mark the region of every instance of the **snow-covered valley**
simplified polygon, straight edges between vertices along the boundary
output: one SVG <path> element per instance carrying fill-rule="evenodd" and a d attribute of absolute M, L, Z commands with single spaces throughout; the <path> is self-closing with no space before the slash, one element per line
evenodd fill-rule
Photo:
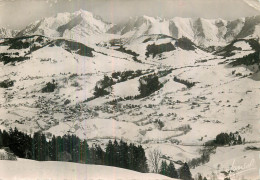
<path fill-rule="evenodd" d="M 200 173 L 210 179 L 224 179 L 227 174 L 233 179 L 258 179 L 260 141 L 259 130 L 260 110 L 259 53 L 260 47 L 258 39 L 259 33 L 255 27 L 253 33 L 248 35 L 246 29 L 249 21 L 254 22 L 254 26 L 258 26 L 259 16 L 242 19 L 235 22 L 229 22 L 222 20 L 196 20 L 175 18 L 170 21 L 146 17 L 131 20 L 126 27 L 112 25 L 96 18 L 90 12 L 81 11 L 71 14 L 59 14 L 55 17 L 47 18 L 29 26 L 20 32 L 17 37 L 0 39 L 0 125 L 1 129 L 17 128 L 25 133 L 43 132 L 49 138 L 66 134 L 74 134 L 93 143 L 104 145 L 111 139 L 122 139 L 128 142 L 140 144 L 144 147 L 147 154 L 154 149 L 160 149 L 163 155 L 162 159 L 169 161 L 185 163 L 200 157 L 205 144 L 216 139 L 217 134 L 223 133 L 238 132 L 245 141 L 243 145 L 217 147 L 210 155 L 210 161 L 190 169 L 193 175 Z M 94 171 L 97 167 L 91 165 L 65 164 L 64 169 L 57 169 L 59 173 L 66 172 L 66 174 L 55 174 L 51 167 L 63 168 L 55 163 L 61 162 L 47 162 L 42 164 L 48 168 L 45 173 L 52 174 L 52 178 L 63 177 L 69 179 L 86 179 L 86 177 L 76 175 Z M 4 173 L 4 168 L 16 167 L 18 172 L 22 171 L 23 163 L 27 163 L 41 176 L 41 163 L 33 161 L 19 160 L 15 166 L 12 162 L 0 161 L 0 178 L 7 179 L 17 178 Z M 157 76 L 161 87 L 144 96 L 140 90 L 140 85 L 148 76 Z M 119 179 L 165 179 L 159 175 L 149 174 L 145 176 L 104 167 L 104 172 L 115 172 L 127 176 L 117 177 Z M 105 76 L 113 82 L 103 89 L 104 94 L 100 95 L 95 94 Z M 113 173 L 108 178 L 106 173 L 97 178 L 95 173 L 87 173 L 87 178 L 108 179 L 114 179 Z M 194 35 L 194 30 L 199 31 L 199 24 L 204 28 L 201 37 Z M 28 170 L 24 171 L 26 179 L 33 176 Z M 235 24 L 231 29 L 224 29 L 227 23 Z M 169 28 L 169 23 L 174 23 L 178 30 Z M 243 173 L 248 169 L 253 169 L 253 173 L 249 172 Z M 209 46 L 215 46 L 210 52 Z M 187 24 L 193 24 L 192 28 Z"/>

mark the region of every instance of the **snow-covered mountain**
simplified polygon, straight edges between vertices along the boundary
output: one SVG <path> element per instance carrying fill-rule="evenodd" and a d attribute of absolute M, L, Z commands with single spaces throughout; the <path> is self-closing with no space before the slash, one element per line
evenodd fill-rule
<path fill-rule="evenodd" d="M 98 35 L 106 32 L 111 26 L 111 24 L 104 21 L 98 16 L 96 16 L 89 12 L 84 10 L 80 10 L 73 13 L 60 13 L 53 17 L 44 18 L 29 25 L 18 33 L 17 37 L 32 35 L 43 35 L 49 37 L 63 37 L 72 39 L 76 39 L 85 38 L 94 35 Z"/>
<path fill-rule="evenodd" d="M 3 38 L 11 38 L 16 36 L 19 31 L 17 30 L 13 30 L 5 28 L 0 28 L 0 39 Z"/>
<path fill-rule="evenodd" d="M 73 13 L 60 13 L 55 16 L 41 19 L 29 25 L 18 33 L 4 29 L 0 31 L 3 37 L 12 37 L 15 35 L 18 37 L 32 35 L 42 35 L 48 37 L 61 37 L 83 42 L 89 42 L 90 36 L 95 36 L 92 40 L 93 44 L 97 43 L 94 39 L 103 39 L 107 37 L 107 34 L 115 34 L 119 35 L 123 38 L 127 38 L 132 40 L 144 35 L 163 34 L 177 39 L 183 37 L 187 37 L 196 44 L 203 47 L 216 46 L 223 46 L 238 38 L 259 38 L 260 30 L 260 16 L 256 16 L 238 19 L 230 21 L 219 19 L 189 18 L 176 17 L 169 19 L 145 16 L 133 17 L 116 25 L 104 21 L 99 17 L 94 15 L 88 11 L 80 10 Z"/>
<path fill-rule="evenodd" d="M 211 46 L 221 46 L 225 45 L 233 40 L 237 38 L 258 38 L 260 35 L 259 30 L 260 20 L 260 16 L 249 17 L 247 18 L 242 18 L 231 21 L 220 19 L 189 18 L 183 18 L 177 17 L 170 19 L 155 18 L 146 16 L 142 16 L 140 17 L 130 18 L 128 21 L 115 25 L 110 29 L 109 28 L 108 33 L 113 33 L 123 35 L 124 37 L 135 38 L 143 35 L 154 34 L 164 34 L 176 38 L 180 38 L 183 36 L 188 38 L 198 45 L 206 47 Z"/>
<path fill-rule="evenodd" d="M 163 159 L 175 162 L 176 167 L 185 162 L 199 162 L 206 152 L 210 154 L 210 161 L 201 163 L 192 169 L 193 173 L 202 172 L 203 176 L 212 177 L 214 172 L 224 178 L 222 174 L 243 173 L 243 169 L 238 169 L 233 162 L 234 157 L 240 165 L 251 160 L 259 149 L 260 91 L 259 55 L 260 47 L 258 38 L 259 32 L 260 16 L 251 17 L 228 21 L 220 19 L 215 20 L 183 18 L 162 19 L 145 16 L 130 18 L 127 22 L 113 26 L 85 11 L 79 11 L 74 13 L 62 13 L 54 17 L 46 18 L 30 25 L 19 33 L 16 38 L 1 39 L 0 44 L 0 75 L 0 129 L 6 129 L 16 126 L 19 130 L 29 133 L 40 131 L 46 134 L 48 138 L 54 135 L 75 134 L 82 139 L 86 139 L 91 143 L 106 144 L 109 139 L 121 139 L 143 145 L 147 154 L 152 150 L 157 148 L 161 150 Z M 228 147 L 224 146 L 209 151 L 204 145 L 215 140 L 216 136 L 221 133 L 238 132 L 245 140 L 245 144 L 241 145 Z M 154 79 L 158 86 L 147 94 L 142 93 L 141 86 L 148 84 L 149 78 Z M 200 46 L 222 46 L 217 51 L 209 52 Z"/>

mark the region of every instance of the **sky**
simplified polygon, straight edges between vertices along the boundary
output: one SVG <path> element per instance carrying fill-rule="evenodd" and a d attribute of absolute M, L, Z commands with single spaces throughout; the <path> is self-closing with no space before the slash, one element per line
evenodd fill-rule
<path fill-rule="evenodd" d="M 146 15 L 149 16 L 158 16 L 167 18 L 178 17 L 191 17 L 216 18 L 228 19 L 229 20 L 247 16 L 251 16 L 260 14 L 260 0 L 0 0 L 0 27 L 4 27 L 12 29 L 21 29 L 30 23 L 45 17 L 53 16 L 58 13 L 67 12 L 73 12 L 80 9 L 87 10 L 95 14 L 100 16 L 105 20 L 116 24 L 121 21 L 132 16 Z"/>

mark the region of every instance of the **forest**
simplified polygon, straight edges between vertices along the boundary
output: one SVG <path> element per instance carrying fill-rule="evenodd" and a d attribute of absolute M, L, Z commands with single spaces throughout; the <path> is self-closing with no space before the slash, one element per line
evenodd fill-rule
<path fill-rule="evenodd" d="M 38 132 L 34 133 L 32 136 L 20 131 L 16 128 L 14 129 L 10 128 L 9 131 L 4 130 L 0 130 L 0 149 L 8 147 L 12 153 L 14 153 L 17 157 L 41 161 L 60 161 L 73 162 L 87 164 L 105 165 L 123 168 L 145 173 L 149 172 L 148 161 L 144 148 L 140 145 L 136 145 L 132 143 L 129 144 L 121 139 L 120 141 L 116 140 L 109 140 L 107 144 L 103 147 L 97 144 L 93 143 L 90 146 L 86 140 L 82 140 L 75 135 L 53 136 L 51 138 L 47 138 L 45 134 Z M 180 178 L 186 180 L 191 180 L 192 178 L 189 168 L 187 163 L 184 163 L 182 167 L 177 170 L 172 162 L 168 165 L 166 161 L 162 161 L 160 171 L 154 173 L 162 174 L 169 177 Z"/>

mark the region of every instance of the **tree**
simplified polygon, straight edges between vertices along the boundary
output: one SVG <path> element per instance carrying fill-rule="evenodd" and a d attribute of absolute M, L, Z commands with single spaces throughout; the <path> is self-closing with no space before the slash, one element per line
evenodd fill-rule
<path fill-rule="evenodd" d="M 154 149 L 154 150 L 149 152 L 149 160 L 152 167 L 154 173 L 159 173 L 159 166 L 161 154 L 161 151 L 158 149 Z"/>
<path fill-rule="evenodd" d="M 160 89 L 162 86 L 157 75 L 155 74 L 151 75 L 148 76 L 144 77 L 143 77 L 139 79 L 139 89 L 141 97 L 144 97 L 151 94 L 152 93 Z"/>
<path fill-rule="evenodd" d="M 107 95 L 110 93 L 104 89 L 105 88 L 99 87 L 96 85 L 94 89 L 94 96 L 96 97 L 105 96 L 103 95 Z"/>
<path fill-rule="evenodd" d="M 231 135 L 231 136 L 226 133 L 221 133 L 217 135 L 216 138 L 216 144 L 223 145 L 225 145 L 231 142 L 229 141 L 234 138 L 232 138 L 233 135 Z"/>
<path fill-rule="evenodd" d="M 134 153 L 135 155 L 134 151 L 135 147 L 133 143 L 130 143 L 129 147 L 128 148 L 128 154 L 127 158 L 128 158 L 129 169 L 134 170 L 135 166 L 135 158 Z"/>
<path fill-rule="evenodd" d="M 14 152 L 14 154 L 21 158 L 30 158 L 31 156 L 31 145 L 30 136 L 20 131 L 19 132 L 17 128 L 13 129 L 15 130 L 11 129 L 9 131 L 9 142 L 8 146 L 10 149 L 10 150 Z"/>
<path fill-rule="evenodd" d="M 145 152 L 142 146 L 140 144 L 137 148 L 137 161 L 138 167 L 137 171 L 145 173 L 148 172 L 148 168 L 147 159 L 145 155 Z"/>
<path fill-rule="evenodd" d="M 52 84 L 51 82 L 48 82 L 44 88 L 42 88 L 42 93 L 47 93 L 54 92 L 55 88 L 56 90 L 57 84 L 56 85 L 55 80 L 52 80 Z"/>
<path fill-rule="evenodd" d="M 171 177 L 172 178 L 178 178 L 178 174 L 176 168 L 175 170 L 175 166 L 174 165 L 171 161 L 167 168 L 167 176 Z"/>
<path fill-rule="evenodd" d="M 242 144 L 242 139 L 240 135 L 238 135 L 237 145 L 238 144 Z"/>
<path fill-rule="evenodd" d="M 120 140 L 119 147 L 119 166 L 123 168 L 128 168 L 129 166 L 128 161 L 128 157 L 127 159 L 128 155 L 128 147 L 127 143 L 122 140 Z"/>
<path fill-rule="evenodd" d="M 97 83 L 94 89 L 94 96 L 96 97 L 105 96 L 103 95 L 108 95 L 109 93 L 109 91 L 105 90 L 106 88 L 110 87 L 114 84 L 113 79 L 105 75 L 104 74 L 103 80 L 102 80 L 98 82 Z"/>
<path fill-rule="evenodd" d="M 57 155 L 57 150 L 56 152 L 57 147 L 56 142 L 56 137 L 53 135 L 52 139 L 49 146 L 50 147 L 49 152 L 49 156 L 52 161 L 57 161 L 58 160 Z"/>
<path fill-rule="evenodd" d="M 114 164 L 114 145 L 113 145 L 111 140 L 110 139 L 106 147 L 105 156 L 105 164 L 111 166 L 115 165 Z"/>
<path fill-rule="evenodd" d="M 119 154 L 120 156 L 119 149 L 119 145 L 116 139 L 114 140 L 113 149 L 113 154 L 114 166 L 119 167 L 119 162 L 120 164 L 119 159 Z"/>
<path fill-rule="evenodd" d="M 2 134 L 3 146 L 5 147 L 9 147 L 10 142 L 10 138 L 9 133 L 5 130 L 4 129 Z"/>
<path fill-rule="evenodd" d="M 179 173 L 180 179 L 187 180 L 192 180 L 192 176 L 188 165 L 187 163 L 183 163 L 185 164 L 179 169 Z"/>
<path fill-rule="evenodd" d="M 0 128 L 0 148 L 4 147 L 3 146 L 3 145 L 2 132 Z"/>
<path fill-rule="evenodd" d="M 101 147 L 99 146 L 101 145 L 95 145 L 96 157 L 96 163 L 95 164 L 103 165 L 104 163 L 104 158 L 105 154 Z"/>
<path fill-rule="evenodd" d="M 84 140 L 81 144 L 81 154 L 82 152 L 81 158 L 81 162 L 86 163 L 84 164 L 89 164 L 90 162 L 90 158 L 89 157 L 90 153 L 89 146 L 86 140 Z"/>
<path fill-rule="evenodd" d="M 167 170 L 168 167 L 167 163 L 164 159 L 161 163 L 160 172 L 159 173 L 163 175 L 166 175 L 167 177 L 167 172 L 168 168 Z"/>
<path fill-rule="evenodd" d="M 34 133 L 33 137 L 30 136 L 16 129 L 10 129 L 7 133 L 4 129 L 3 133 L 0 129 L 0 147 L 9 147 L 11 151 L 13 151 L 16 156 L 42 161 L 50 160 L 55 161 L 68 161 L 92 164 L 107 165 L 120 167 L 137 171 L 142 172 L 148 172 L 148 168 L 147 159 L 145 155 L 145 151 L 141 145 L 135 146 L 132 142 L 129 146 L 122 139 L 118 145 L 117 139 L 113 142 L 110 140 L 106 147 L 106 152 L 98 145 L 93 143 L 91 149 L 85 140 L 81 140 L 75 135 L 54 136 L 47 142 L 45 134 L 38 132 Z"/>

